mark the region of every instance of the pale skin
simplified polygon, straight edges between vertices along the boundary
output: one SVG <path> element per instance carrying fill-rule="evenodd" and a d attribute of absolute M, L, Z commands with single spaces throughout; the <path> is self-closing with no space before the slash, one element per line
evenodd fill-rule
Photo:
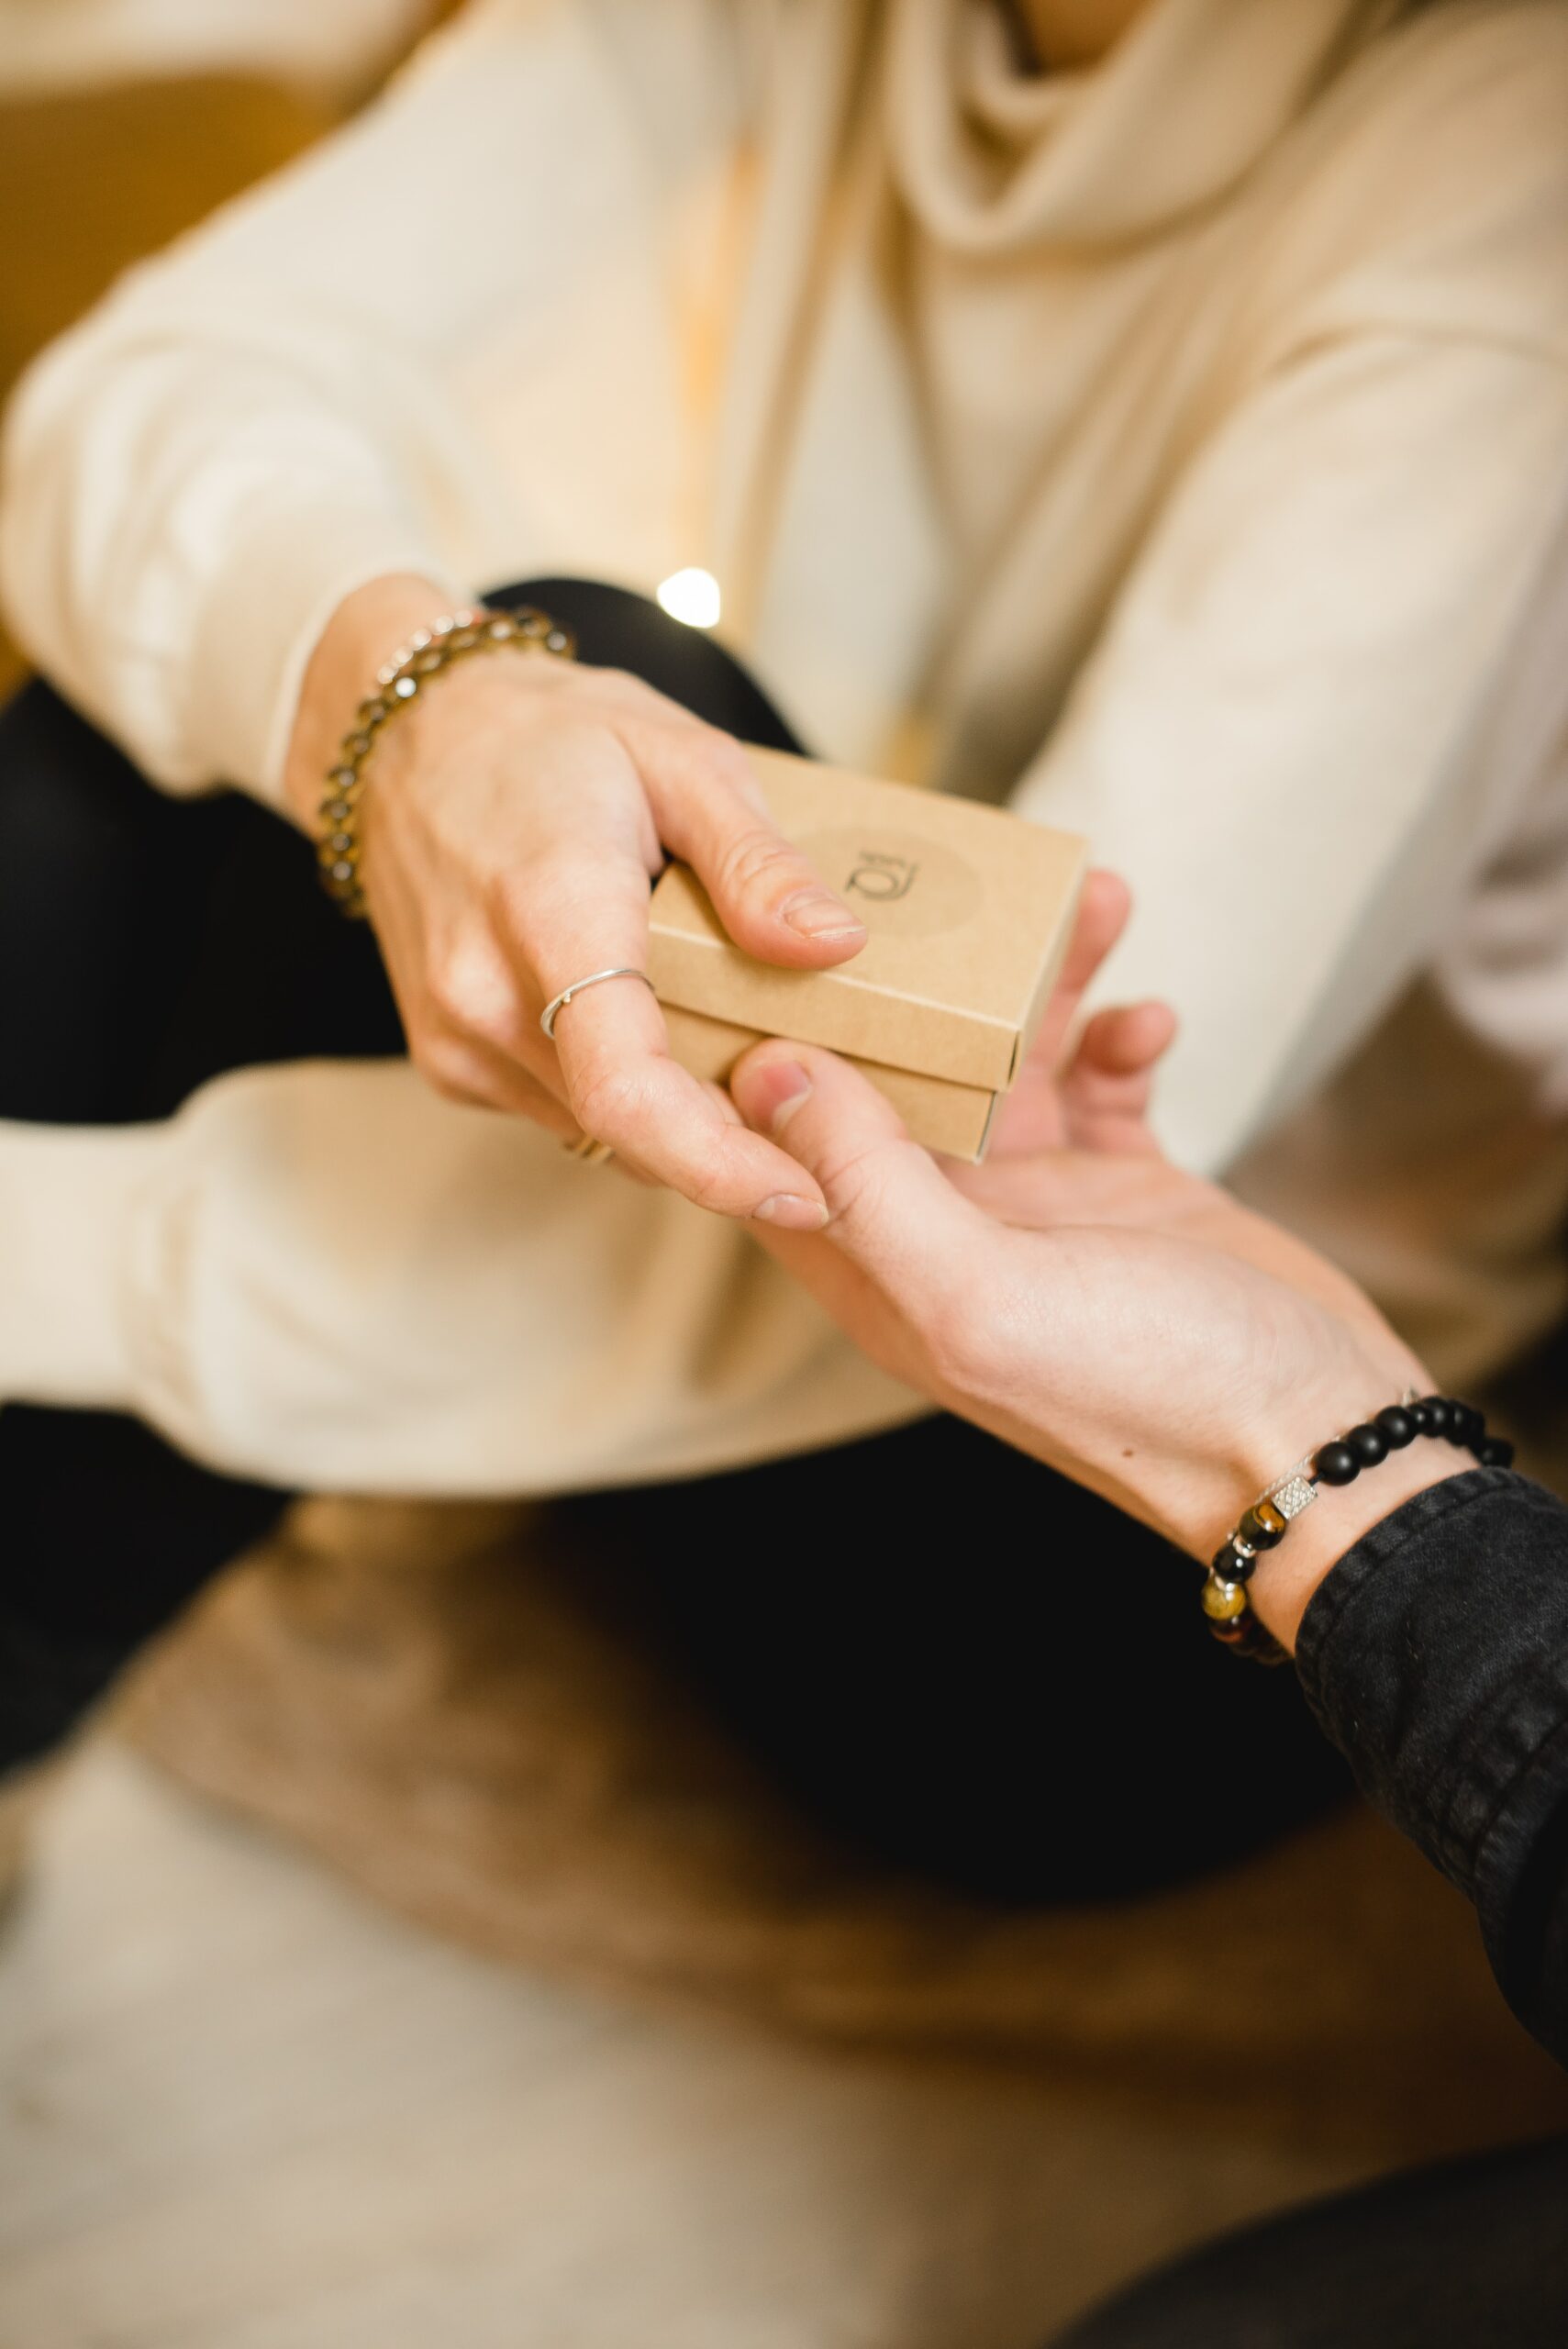
<path fill-rule="evenodd" d="M 528 1116 L 567 1141 L 586 1134 L 611 1143 L 627 1165 L 720 1212 L 747 1219 L 861 1345 L 912 1385 L 1081 1480 L 1204 1559 L 1255 1494 L 1307 1450 L 1429 1377 L 1364 1298 L 1318 1256 L 1162 1160 L 1143 1123 L 1151 1076 L 1172 1027 L 1158 1005 L 1102 1014 L 1062 1058 L 1077 998 L 1126 918 L 1120 885 L 1096 876 L 1047 1035 L 985 1169 L 945 1172 L 909 1141 L 883 1100 L 832 1056 L 782 1043 L 759 1048 L 736 1073 L 733 1102 L 671 1062 L 657 1004 L 635 980 L 598 987 L 570 1007 L 550 1045 L 537 1024 L 544 1002 L 587 970 L 644 961 L 649 884 L 667 852 L 695 865 L 730 933 L 749 952 L 786 966 L 824 969 L 858 952 L 864 930 L 770 823 L 741 748 L 633 679 L 529 656 L 497 653 L 446 676 L 378 742 L 365 827 L 364 885 L 417 1066 L 448 1097 Z M 370 582 L 339 607 L 311 658 L 286 765 L 285 797 L 298 822 L 311 830 L 337 741 L 389 649 L 441 615 L 450 599 L 429 581 L 401 576 Z M 1317 1584 L 1373 1522 L 1465 1463 L 1441 1444 L 1419 1442 L 1306 1513 L 1252 1584 L 1259 1614 L 1288 1646 Z M 1041 68 L 1083 67 L 1104 56 L 1141 11 L 1142 0 L 1016 0 L 1020 38 Z"/>
<path fill-rule="evenodd" d="M 823 967 L 857 952 L 864 933 L 766 818 L 740 748 L 630 679 L 523 654 L 488 654 L 452 673 L 378 743 L 364 879 L 417 1060 L 442 1092 L 528 1115 L 568 1140 L 584 1130 L 611 1141 L 632 1166 L 723 1212 L 754 1219 L 763 1239 L 865 1350 L 909 1383 L 1100 1492 L 1205 1559 L 1250 1500 L 1304 1453 L 1429 1378 L 1360 1293 L 1312 1252 L 1162 1160 L 1143 1122 L 1151 1074 L 1173 1026 L 1158 1004 L 1101 1014 L 1061 1059 L 1080 996 L 1124 923 L 1127 894 L 1109 875 L 1095 876 L 1040 1054 L 1015 1095 L 990 1164 L 946 1173 L 908 1140 L 881 1098 L 832 1056 L 782 1043 L 762 1047 L 737 1070 L 731 1100 L 668 1060 L 657 1004 L 635 981 L 599 987 L 573 1006 L 551 1048 L 537 1027 L 539 1006 L 585 969 L 641 961 L 649 881 L 666 848 L 689 858 L 747 951 L 801 967 Z M 345 714 L 391 645 L 438 615 L 445 599 L 416 579 L 375 582 L 342 605 L 312 660 L 289 761 L 289 799 L 307 826 Z M 1373 1521 L 1465 1463 L 1443 1445 L 1421 1442 L 1309 1510 L 1254 1579 L 1257 1611 L 1288 1646 L 1317 1583 Z"/>
<path fill-rule="evenodd" d="M 1128 893 L 1110 874 L 1096 874 L 1088 890 L 1067 972 L 1031 1067 L 1011 1097 L 992 1159 L 978 1170 L 942 1165 L 911 1141 L 882 1096 L 831 1053 L 778 1041 L 757 1047 L 737 1068 L 730 1089 L 748 1122 L 779 1141 L 816 1178 L 832 1219 L 818 1238 L 762 1233 L 763 1242 L 868 1354 L 918 1390 L 1096 1491 L 1205 1563 L 1250 1502 L 1307 1453 L 1411 1389 L 1432 1391 L 1427 1371 L 1351 1281 L 1298 1241 L 1164 1160 L 1145 1124 L 1152 1074 L 1174 1026 L 1160 1004 L 1100 1013 L 1065 1050 L 1079 996 L 1124 925 Z M 1251 1589 L 1258 1615 L 1289 1650 L 1312 1594 L 1346 1550 L 1405 1500 L 1474 1464 L 1443 1442 L 1418 1440 L 1345 1488 L 1327 1488 L 1259 1564 Z"/>
<path fill-rule="evenodd" d="M 783 966 L 820 970 L 851 959 L 865 941 L 863 926 L 773 825 L 741 746 L 633 678 L 528 654 L 487 654 L 444 676 L 377 741 L 364 808 L 362 883 L 417 1067 L 442 1096 L 532 1119 L 567 1143 L 586 1136 L 610 1145 L 628 1170 L 673 1187 L 711 1210 L 789 1230 L 820 1230 L 828 1211 L 817 1182 L 769 1139 L 740 1125 L 725 1096 L 688 1076 L 668 1054 L 663 1019 L 651 993 L 633 979 L 594 987 L 562 1012 L 553 1044 L 539 1030 L 539 1011 L 562 987 L 594 971 L 645 963 L 650 883 L 668 853 L 695 867 L 731 937 L 754 956 Z M 392 650 L 448 610 L 448 593 L 412 574 L 374 579 L 347 596 L 329 620 L 309 662 L 285 764 L 284 802 L 303 829 L 317 831 L 324 776 L 369 683 Z M 1081 64 L 1105 53 L 1142 0 L 1027 0 L 1018 17 L 1042 64 Z"/>
<path fill-rule="evenodd" d="M 634 678 L 529 651 L 478 655 L 439 680 L 379 738 L 364 808 L 362 882 L 417 1066 L 447 1097 L 528 1116 L 568 1141 L 585 1134 L 611 1145 L 627 1166 L 718 1212 L 795 1229 L 820 1229 L 827 1210 L 814 1181 L 771 1141 L 743 1128 L 724 1094 L 692 1078 L 668 1055 L 662 1015 L 646 985 L 622 979 L 589 989 L 559 1016 L 553 1043 L 539 1030 L 540 1010 L 562 988 L 596 970 L 645 963 L 650 884 L 668 852 L 689 863 L 704 881 L 730 935 L 751 953 L 780 965 L 816 970 L 847 960 L 864 944 L 865 929 L 773 826 L 741 746 Z M 297 821 L 312 831 L 336 743 L 387 652 L 449 607 L 436 587 L 413 577 L 375 580 L 339 605 L 310 660 L 288 756 L 284 796 Z"/>

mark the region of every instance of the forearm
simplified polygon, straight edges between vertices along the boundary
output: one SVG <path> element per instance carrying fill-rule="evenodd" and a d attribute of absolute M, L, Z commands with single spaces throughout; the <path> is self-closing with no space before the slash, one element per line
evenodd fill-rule
<path fill-rule="evenodd" d="M 0 1127 L 0 1399 L 131 1410 L 205 1464 L 289 1488 L 517 1496 L 700 1473 L 891 1426 L 919 1412 L 918 1398 L 871 1368 L 784 1276 L 759 1264 L 743 1230 L 663 1191 L 585 1172 L 535 1126 L 439 1102 L 404 1063 L 317 1062 L 249 1070 L 206 1086 L 169 1125 L 90 1131 Z"/>
<path fill-rule="evenodd" d="M 762 1044 L 740 1062 L 730 1086 L 743 1115 L 778 1133 L 821 1180 L 832 1220 L 821 1240 L 769 1241 L 848 1329 L 930 1394 L 1142 1519 L 1206 1564 L 1254 1498 L 1289 1475 L 1295 1464 L 1428 1382 L 1421 1365 L 1345 1278 L 1294 1240 L 1154 1157 L 1046 1150 L 955 1186 L 900 1131 L 891 1108 L 852 1071 L 810 1046 Z M 1341 1486 L 1328 1483 L 1256 1559 L 1248 1587 L 1262 1620 L 1296 1655 L 1308 1697 L 1372 1799 L 1476 1902 L 1502 1987 L 1537 2035 L 1568 2056 L 1568 1508 L 1505 1469 L 1473 1469 L 1446 1435 L 1410 1434 Z M 1075 1060 L 1060 1078 L 1063 1119 L 1092 1140 L 1094 1103 Z"/>
<path fill-rule="evenodd" d="M 1371 1530 L 1322 1580 L 1302 1617 L 1296 1653 L 1303 1687 L 1325 1731 L 1346 1754 L 1364 1793 L 1477 1907 L 1491 1961 L 1505 1996 L 1529 2031 L 1568 2062 L 1568 1511 L 1555 1497 L 1505 1470 L 1472 1470 L 1415 1497 Z"/>
<path fill-rule="evenodd" d="M 1257 1615 L 1294 1657 L 1320 1726 L 1345 1754 L 1365 1796 L 1475 1904 L 1498 1985 L 1521 2020 L 1553 2053 L 1568 2062 L 1568 1514 L 1555 1497 L 1505 1470 L 1482 1469 L 1443 1439 L 1418 1438 L 1343 1486 L 1324 1486 L 1273 1550 L 1260 1553 L 1248 1590 Z M 1310 1378 L 1263 1419 L 1279 1424 L 1272 1469 L 1258 1477 L 1260 1487 L 1286 1468 L 1309 1414 L 1323 1436 L 1368 1419 L 1396 1394 L 1370 1358 L 1365 1371 L 1325 1367 L 1318 1394 Z M 1260 1463 L 1271 1439 L 1249 1430 L 1247 1459 Z"/>
<path fill-rule="evenodd" d="M 734 133 L 740 94 L 718 6 L 640 27 L 573 4 L 541 11 L 494 0 L 471 6 L 353 123 L 134 274 L 34 366 L 7 411 L 0 578 L 11 628 L 35 662 L 159 783 L 174 790 L 234 781 L 276 802 L 306 666 L 336 607 L 355 591 L 400 573 L 440 579 L 443 607 L 488 579 L 566 564 L 559 516 L 591 503 L 604 450 L 541 434 L 529 398 L 562 401 L 573 317 L 596 272 L 627 266 L 649 295 L 626 306 L 627 383 L 672 363 L 659 254 L 666 183 L 659 128 L 673 104 L 691 123 L 679 170 L 697 173 Z M 548 467 L 549 525 L 533 489 Z"/>
<path fill-rule="evenodd" d="M 177 326 L 138 329 L 135 318 L 109 314 L 79 330 L 24 385 L 9 419 L 0 512 L 0 578 L 8 622 L 31 660 L 159 785 L 176 792 L 235 783 L 276 804 L 290 725 L 310 653 L 332 611 L 366 579 L 439 566 L 431 528 L 407 506 L 395 480 L 398 457 L 277 347 L 264 354 L 213 348 L 217 320 L 182 339 Z"/>

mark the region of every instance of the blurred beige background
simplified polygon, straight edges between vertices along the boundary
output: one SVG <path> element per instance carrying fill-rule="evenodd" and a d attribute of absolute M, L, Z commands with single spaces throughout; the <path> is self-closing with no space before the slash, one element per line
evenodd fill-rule
<path fill-rule="evenodd" d="M 0 90 L 12 94 L 143 80 L 165 73 L 246 73 L 281 81 L 340 102 L 368 85 L 412 41 L 435 11 L 436 0 L 0 0 Z"/>
<path fill-rule="evenodd" d="M 235 192 L 289 159 L 367 92 L 430 20 L 447 12 L 439 0 L 0 0 L 0 400 L 31 355 L 95 299 L 129 262 L 162 244 Z M 19 674 L 16 654 L 0 637 L 0 691 Z"/>

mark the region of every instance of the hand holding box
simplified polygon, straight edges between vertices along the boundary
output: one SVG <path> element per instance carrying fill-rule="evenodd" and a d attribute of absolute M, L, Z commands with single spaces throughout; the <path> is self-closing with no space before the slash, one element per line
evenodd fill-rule
<path fill-rule="evenodd" d="M 649 974 L 665 1008 L 673 1053 L 697 1075 L 723 1082 L 743 1050 L 765 1035 L 825 1045 L 852 1060 L 892 1100 L 918 1141 L 970 1161 L 983 1157 L 997 1101 L 1017 1077 L 1047 1003 L 1069 939 L 1087 858 L 1087 843 L 989 807 L 879 781 L 774 751 L 751 751 L 773 818 L 868 927 L 869 943 L 851 960 L 826 972 L 788 971 L 748 957 L 725 935 L 706 893 L 686 866 L 670 865 L 651 899 Z"/>

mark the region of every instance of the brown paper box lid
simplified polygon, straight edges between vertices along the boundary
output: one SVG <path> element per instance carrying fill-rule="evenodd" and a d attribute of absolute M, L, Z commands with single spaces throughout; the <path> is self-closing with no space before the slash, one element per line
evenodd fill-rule
<path fill-rule="evenodd" d="M 773 751 L 751 751 L 775 819 L 867 924 L 869 943 L 851 962 L 828 972 L 784 971 L 746 955 L 726 937 L 705 891 L 686 866 L 671 865 L 651 897 L 649 974 L 661 998 L 680 1008 L 968 1085 L 1002 1088 L 1010 1084 L 1037 1026 L 1065 947 L 1088 853 L 1084 841 L 976 803 L 883 782 Z"/>

